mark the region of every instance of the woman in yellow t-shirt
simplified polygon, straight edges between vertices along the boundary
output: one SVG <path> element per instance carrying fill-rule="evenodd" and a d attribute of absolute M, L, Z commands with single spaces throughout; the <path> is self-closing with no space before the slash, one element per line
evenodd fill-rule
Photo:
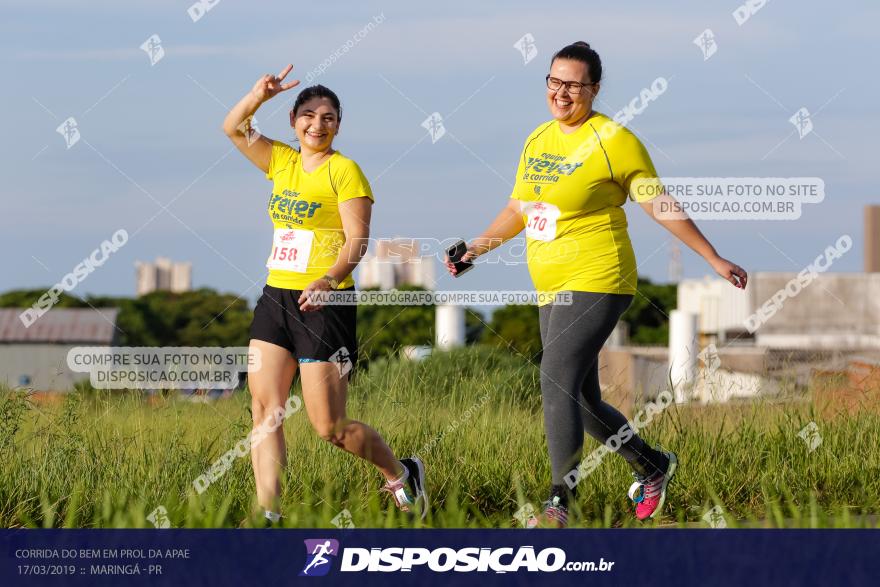
<path fill-rule="evenodd" d="M 536 524 L 566 527 L 569 503 L 577 484 L 593 463 L 579 463 L 585 432 L 628 460 L 636 480 L 629 492 L 636 504 L 635 515 L 642 520 L 660 514 L 668 485 L 678 465 L 675 453 L 651 447 L 632 431 L 623 415 L 601 399 L 597 366 L 599 350 L 632 300 L 637 284 L 636 264 L 623 207 L 629 195 L 651 216 L 706 260 L 718 274 L 744 290 L 748 276 L 742 268 L 722 258 L 685 214 L 674 220 L 655 215 L 654 205 L 663 201 L 667 208 L 676 201 L 664 192 L 647 151 L 632 132 L 592 108 L 602 76 L 601 58 L 586 42 L 576 42 L 554 54 L 546 81 L 546 99 L 553 120 L 540 125 L 527 137 L 518 166 L 515 186 L 507 205 L 480 237 L 471 242 L 463 260 L 472 260 L 526 230 L 528 268 L 538 294 L 542 344 L 541 383 L 545 428 L 552 472 L 550 496 Z M 455 266 L 447 261 L 449 272 L 456 274 Z M 562 291 L 571 299 L 557 296 Z"/>
<path fill-rule="evenodd" d="M 273 230 L 272 246 L 267 259 L 268 279 L 255 309 L 250 332 L 250 351 L 254 358 L 248 373 L 255 433 L 251 449 L 259 506 L 263 509 L 266 525 L 279 523 L 280 469 L 287 461 L 282 421 L 290 412 L 288 397 L 294 376 L 299 369 L 306 412 L 315 431 L 331 444 L 373 463 L 388 480 L 383 489 L 391 493 L 398 507 L 405 511 L 420 509 L 423 519 L 427 511 L 423 463 L 416 457 L 398 460 L 375 429 L 346 416 L 347 377 L 357 357 L 356 304 L 331 304 L 319 297 L 333 290 L 354 291 L 352 272 L 362 258 L 368 241 L 373 196 L 368 182 L 357 164 L 332 148 L 333 139 L 338 133 L 341 120 L 341 104 L 335 93 L 320 84 L 305 89 L 298 95 L 290 112 L 290 123 L 300 144 L 299 150 L 260 135 L 249 123 L 258 108 L 274 96 L 298 85 L 299 81 L 283 82 L 292 69 L 290 64 L 278 76 L 264 75 L 227 115 L 222 128 L 236 147 L 274 183 L 267 203 Z"/>

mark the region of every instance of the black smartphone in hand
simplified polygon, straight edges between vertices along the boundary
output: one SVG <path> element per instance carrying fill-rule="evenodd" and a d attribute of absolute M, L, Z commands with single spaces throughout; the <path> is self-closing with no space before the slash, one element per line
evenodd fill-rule
<path fill-rule="evenodd" d="M 474 267 L 473 261 L 463 261 L 461 260 L 467 251 L 467 246 L 465 241 L 461 240 L 451 247 L 447 249 L 446 253 L 449 259 L 454 265 L 457 271 L 455 277 L 459 277 Z"/>

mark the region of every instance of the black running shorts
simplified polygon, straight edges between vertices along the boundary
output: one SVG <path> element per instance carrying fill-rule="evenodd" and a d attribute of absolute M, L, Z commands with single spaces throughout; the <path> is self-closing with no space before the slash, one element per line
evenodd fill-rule
<path fill-rule="evenodd" d="M 354 365 L 357 355 L 356 320 L 357 305 L 325 305 L 320 310 L 302 313 L 298 299 L 303 291 L 273 287 L 266 284 L 256 306 L 250 330 L 250 338 L 268 342 L 288 349 L 298 362 L 328 361 L 341 362 L 348 360 Z M 354 291 L 353 287 L 338 291 Z"/>

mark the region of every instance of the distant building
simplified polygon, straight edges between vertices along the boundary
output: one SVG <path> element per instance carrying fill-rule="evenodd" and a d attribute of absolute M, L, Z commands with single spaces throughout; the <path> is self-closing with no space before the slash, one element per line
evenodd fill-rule
<path fill-rule="evenodd" d="M 692 316 L 692 327 L 685 336 L 673 336 L 675 312 L 670 320 L 670 340 L 668 348 L 629 346 L 607 342 L 599 356 L 599 373 L 604 397 L 629 416 L 640 402 L 654 401 L 678 374 L 687 373 L 690 386 L 677 387 L 675 397 L 679 402 L 679 389 L 686 400 L 707 403 L 759 397 L 771 397 L 785 389 L 809 389 L 819 375 L 848 376 L 852 379 L 863 371 L 873 369 L 872 382 L 880 381 L 880 273 L 820 273 L 807 285 L 797 288 L 798 272 L 757 272 L 750 274 L 746 291 L 738 289 L 725 280 L 718 278 L 683 280 L 678 287 L 677 311 Z M 845 390 L 832 392 L 849 401 L 859 394 Z M 678 370 L 670 369 L 673 358 Z M 877 367 L 859 367 L 868 362 Z"/>
<path fill-rule="evenodd" d="M 802 287 L 798 272 L 759 272 L 750 274 L 746 292 L 736 288 L 721 278 L 688 279 L 679 282 L 677 292 L 677 310 L 696 314 L 701 348 L 710 343 L 745 342 L 770 349 L 832 350 L 841 351 L 880 350 L 880 206 L 872 205 L 864 208 L 864 273 L 838 273 L 823 270 Z M 817 248 L 816 256 L 823 252 Z"/>
<path fill-rule="evenodd" d="M 755 344 L 769 348 L 807 349 L 860 350 L 880 349 L 880 273 L 829 273 L 819 274 L 814 281 L 795 296 L 786 298 L 783 305 L 755 331 Z M 786 284 L 797 279 L 797 273 L 757 273 L 754 286 L 749 282 L 751 304 L 755 311 L 765 305 L 777 292 L 792 288 Z"/>
<path fill-rule="evenodd" d="M 67 361 L 68 351 L 77 346 L 112 346 L 117 344 L 119 332 L 116 326 L 118 309 L 112 308 L 89 309 L 71 308 L 55 308 L 42 316 L 27 329 L 19 318 L 23 308 L 0 309 L 0 381 L 11 388 L 23 388 L 38 391 L 69 391 L 78 380 L 88 379 L 88 374 L 75 372 L 68 368 Z"/>
<path fill-rule="evenodd" d="M 705 342 L 721 342 L 738 337 L 743 338 L 746 331 L 745 320 L 754 310 L 750 292 L 755 289 L 757 276 L 753 274 L 749 276 L 748 292 L 744 292 L 723 279 L 706 276 L 702 279 L 685 279 L 678 283 L 676 309 L 698 315 L 698 332 L 702 335 Z"/>
<path fill-rule="evenodd" d="M 797 272 L 759 272 L 750 275 L 747 290 L 743 292 L 722 279 L 684 280 L 679 284 L 677 309 L 697 314 L 701 345 L 726 342 L 749 343 L 772 349 L 830 349 L 843 350 L 880 349 L 880 273 L 821 273 L 808 285 L 797 291 L 797 295 L 783 297 L 780 308 L 775 308 L 772 299 L 779 292 L 795 289 L 789 283 L 797 281 Z M 747 324 L 750 315 L 753 324 L 754 334 L 749 334 Z"/>
<path fill-rule="evenodd" d="M 433 289 L 436 283 L 433 258 L 429 256 L 419 256 L 419 246 L 416 240 L 395 239 L 378 241 L 374 253 L 365 255 L 358 268 L 357 284 L 362 288 L 378 287 L 379 289 L 386 290 L 405 285 L 419 286 L 428 289 Z"/>
<path fill-rule="evenodd" d="M 870 205 L 865 207 L 864 212 L 864 269 L 865 273 L 876 273 L 880 272 L 880 206 L 876 205 Z"/>
<path fill-rule="evenodd" d="M 176 292 L 190 291 L 192 287 L 191 280 L 192 264 L 188 262 L 173 262 L 169 259 L 164 257 L 158 257 L 154 263 L 137 261 L 135 265 L 136 269 L 136 292 L 138 296 L 144 295 L 157 290 Z"/>
<path fill-rule="evenodd" d="M 769 396 L 794 388 L 811 391 L 815 407 L 823 409 L 858 411 L 861 406 L 874 401 L 880 379 L 880 206 L 866 206 L 864 212 L 864 273 L 836 273 L 826 270 L 831 263 L 815 264 L 816 275 L 807 279 L 809 266 L 797 272 L 752 272 L 745 292 L 720 278 L 688 279 L 677 283 L 677 311 L 687 315 L 693 328 L 676 342 L 672 332 L 674 319 L 670 319 L 670 343 L 668 348 L 627 346 L 618 339 L 605 344 L 599 356 L 599 373 L 604 397 L 630 416 L 639 403 L 655 399 L 668 386 L 672 373 L 670 364 L 682 365 L 693 376 L 690 388 L 682 388 L 688 400 L 706 403 Z"/>

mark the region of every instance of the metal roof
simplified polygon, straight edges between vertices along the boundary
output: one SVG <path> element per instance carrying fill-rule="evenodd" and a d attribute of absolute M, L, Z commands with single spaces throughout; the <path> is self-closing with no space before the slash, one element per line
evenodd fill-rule
<path fill-rule="evenodd" d="M 0 343 L 29 342 L 54 343 L 92 343 L 111 344 L 116 330 L 116 321 L 119 310 L 115 308 L 59 308 L 48 311 L 26 328 L 19 316 L 25 310 L 22 308 L 0 309 Z"/>

